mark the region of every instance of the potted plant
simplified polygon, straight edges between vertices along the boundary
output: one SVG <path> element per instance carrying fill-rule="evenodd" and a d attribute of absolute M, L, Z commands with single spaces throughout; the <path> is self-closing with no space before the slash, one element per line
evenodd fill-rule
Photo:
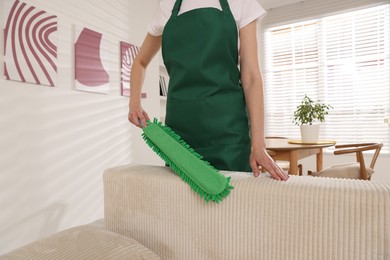
<path fill-rule="evenodd" d="M 300 126 L 301 136 L 303 143 L 314 143 L 318 142 L 319 132 L 319 124 L 314 123 L 321 122 L 325 122 L 325 116 L 328 115 L 329 110 L 334 107 L 323 103 L 319 100 L 315 101 L 310 98 L 306 95 L 305 95 L 300 105 L 299 104 L 294 112 L 294 116 L 293 121 L 295 124 Z"/>

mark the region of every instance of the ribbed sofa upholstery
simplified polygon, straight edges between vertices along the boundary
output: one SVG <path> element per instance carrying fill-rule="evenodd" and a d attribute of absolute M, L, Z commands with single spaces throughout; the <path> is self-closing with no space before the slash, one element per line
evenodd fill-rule
<path fill-rule="evenodd" d="M 274 181 L 266 173 L 255 179 L 251 173 L 229 172 L 221 172 L 227 176 L 231 176 L 234 189 L 231 194 L 219 204 L 205 202 L 185 183 L 167 167 L 135 165 L 125 165 L 105 170 L 104 179 L 105 209 L 105 225 L 109 230 L 135 239 L 158 254 L 162 259 L 195 260 L 211 259 L 238 260 L 303 260 L 330 259 L 351 260 L 390 259 L 390 187 L 380 182 L 300 176 L 291 176 L 287 182 Z"/>
<path fill-rule="evenodd" d="M 117 233 L 111 232 L 101 226 L 93 224 L 83 225 L 67 229 L 38 240 L 0 256 L 0 260 L 159 260 L 160 258 L 153 252 L 135 240 Z"/>

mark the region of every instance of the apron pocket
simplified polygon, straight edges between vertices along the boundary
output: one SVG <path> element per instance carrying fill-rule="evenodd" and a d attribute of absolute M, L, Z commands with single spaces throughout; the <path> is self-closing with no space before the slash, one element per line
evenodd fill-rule
<path fill-rule="evenodd" d="M 166 124 L 182 137 L 188 144 L 194 148 L 201 147 L 205 147 L 223 144 L 250 144 L 248 119 L 243 92 L 239 93 L 220 95 L 201 100 L 193 100 L 189 101 L 169 99 L 167 103 L 167 111 Z"/>
<path fill-rule="evenodd" d="M 250 143 L 249 134 L 249 128 L 248 117 L 243 92 L 233 94 L 216 96 L 217 97 L 210 98 L 204 101 L 204 106 L 206 106 L 208 111 L 207 115 L 209 136 L 211 145 L 226 144 L 244 144 Z"/>

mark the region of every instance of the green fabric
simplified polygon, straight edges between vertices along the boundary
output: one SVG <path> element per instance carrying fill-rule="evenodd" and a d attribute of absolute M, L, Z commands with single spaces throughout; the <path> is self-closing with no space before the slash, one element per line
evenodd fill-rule
<path fill-rule="evenodd" d="M 220 0 L 223 11 L 215 8 L 207 8 L 195 9 L 178 15 L 182 0 L 177 0 L 173 9 L 172 14 L 164 29 L 162 39 L 162 51 L 164 62 L 170 77 L 167 101 L 166 124 L 182 137 L 191 146 L 216 168 L 221 170 L 242 171 L 252 171 L 249 164 L 250 144 L 248 119 L 238 66 L 238 29 L 228 4 L 226 0 Z"/>
<path fill-rule="evenodd" d="M 218 203 L 225 197 L 229 195 L 230 191 L 234 187 L 229 185 L 230 177 L 226 178 L 207 162 L 202 160 L 202 156 L 197 153 L 174 132 L 168 127 L 164 126 L 155 119 L 154 122 L 148 122 L 147 126 L 143 128 L 143 137 L 146 142 L 171 168 L 177 174 L 186 182 L 190 185 L 192 189 L 208 202 L 210 200 Z"/>

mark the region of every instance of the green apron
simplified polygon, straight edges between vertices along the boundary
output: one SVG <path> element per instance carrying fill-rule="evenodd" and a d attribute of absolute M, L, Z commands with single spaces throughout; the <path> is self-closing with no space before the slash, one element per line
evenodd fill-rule
<path fill-rule="evenodd" d="M 249 161 L 251 146 L 250 142 L 248 117 L 242 87 L 240 81 L 240 72 L 238 68 L 238 29 L 228 4 L 226 0 L 220 0 L 222 11 L 212 7 L 196 9 L 178 15 L 182 0 L 176 0 L 171 16 L 165 26 L 162 37 L 162 52 L 164 63 L 170 77 L 167 101 L 166 124 L 178 134 L 193 148 L 215 167 L 220 170 L 243 171 L 251 171 Z"/>

